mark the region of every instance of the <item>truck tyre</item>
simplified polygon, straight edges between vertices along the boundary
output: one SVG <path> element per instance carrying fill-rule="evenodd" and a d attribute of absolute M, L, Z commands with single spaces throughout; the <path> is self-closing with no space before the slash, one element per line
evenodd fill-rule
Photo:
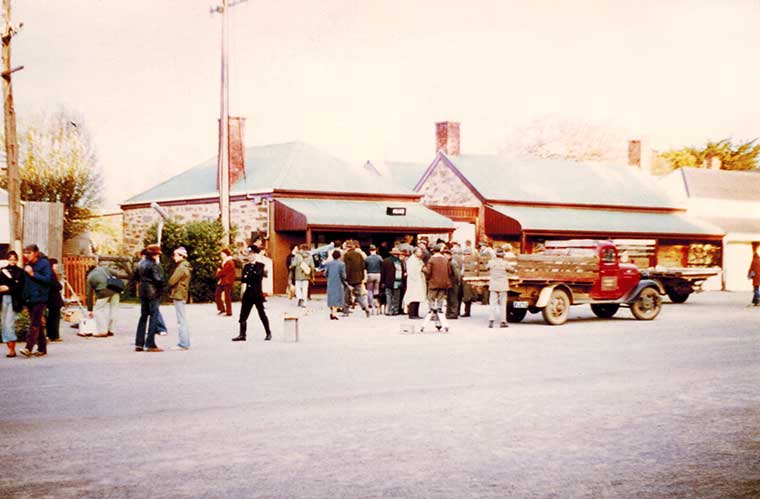
<path fill-rule="evenodd" d="M 639 320 L 652 320 L 657 317 L 661 309 L 662 300 L 658 291 L 653 288 L 645 288 L 640 293 L 630 307 L 635 318 Z"/>
<path fill-rule="evenodd" d="M 570 300 L 566 292 L 560 289 L 554 289 L 551 294 L 548 304 L 543 308 L 542 313 L 545 322 L 550 325 L 560 325 L 565 323 L 569 314 Z"/>
<path fill-rule="evenodd" d="M 592 311 L 597 317 L 602 318 L 609 318 L 613 317 L 620 307 L 620 304 L 609 303 L 607 304 L 591 304 Z"/>
<path fill-rule="evenodd" d="M 512 307 L 510 303 L 507 309 L 507 314 L 508 322 L 517 323 L 521 322 L 526 316 L 528 311 L 526 308 L 520 308 L 520 309 Z"/>
<path fill-rule="evenodd" d="M 683 303 L 687 300 L 691 293 L 687 293 L 681 292 L 674 290 L 666 290 L 667 294 L 670 299 L 674 303 Z"/>

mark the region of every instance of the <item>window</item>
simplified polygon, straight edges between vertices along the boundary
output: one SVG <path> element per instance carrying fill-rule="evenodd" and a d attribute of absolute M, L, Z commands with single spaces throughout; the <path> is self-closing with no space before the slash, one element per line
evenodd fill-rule
<path fill-rule="evenodd" d="M 616 261 L 616 251 L 612 248 L 607 248 L 602 251 L 602 261 L 605 263 L 615 263 Z"/>

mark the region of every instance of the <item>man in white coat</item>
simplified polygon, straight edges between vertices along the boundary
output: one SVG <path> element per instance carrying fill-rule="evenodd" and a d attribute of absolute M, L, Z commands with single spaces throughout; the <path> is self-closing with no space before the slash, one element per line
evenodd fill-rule
<path fill-rule="evenodd" d="M 411 257 L 407 259 L 407 286 L 404 298 L 408 313 L 410 319 L 423 319 L 419 312 L 420 303 L 425 301 L 427 293 L 426 279 L 423 273 L 423 268 L 425 264 L 423 258 L 423 250 L 418 247 L 414 251 Z"/>

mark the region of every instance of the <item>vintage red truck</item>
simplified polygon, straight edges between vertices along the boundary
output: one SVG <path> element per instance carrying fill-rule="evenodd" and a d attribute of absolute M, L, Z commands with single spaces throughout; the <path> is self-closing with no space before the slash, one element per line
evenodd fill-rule
<path fill-rule="evenodd" d="M 653 320 L 660 312 L 665 291 L 657 281 L 642 278 L 638 268 L 632 264 L 621 262 L 616 246 L 610 241 L 588 240 L 548 241 L 545 250 L 538 254 L 522 254 L 517 256 L 516 272 L 510 280 L 510 288 L 507 313 L 510 322 L 518 322 L 524 319 L 528 312 L 535 313 L 541 312 L 546 323 L 552 325 L 560 325 L 567 321 L 570 305 L 589 304 L 594 314 L 602 318 L 612 317 L 622 307 L 628 307 L 637 320 Z M 488 285 L 484 275 L 468 276 L 466 271 L 464 279 L 474 285 Z"/>

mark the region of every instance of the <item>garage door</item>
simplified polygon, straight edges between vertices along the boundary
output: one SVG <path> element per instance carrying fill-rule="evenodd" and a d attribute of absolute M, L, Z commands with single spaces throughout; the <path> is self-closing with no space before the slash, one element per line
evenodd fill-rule
<path fill-rule="evenodd" d="M 746 275 L 752 258 L 752 245 L 748 242 L 730 242 L 725 245 L 724 262 L 724 270 L 726 282 L 726 290 L 731 291 L 752 291 L 751 281 L 747 279 Z"/>

